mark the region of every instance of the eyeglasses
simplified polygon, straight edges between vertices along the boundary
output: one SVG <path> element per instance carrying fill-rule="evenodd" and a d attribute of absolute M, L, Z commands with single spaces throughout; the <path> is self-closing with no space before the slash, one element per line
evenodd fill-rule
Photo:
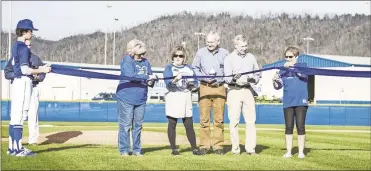
<path fill-rule="evenodd" d="M 33 45 L 28 45 L 26 46 L 31 47 Z"/>
<path fill-rule="evenodd" d="M 173 55 L 174 59 L 175 57 L 184 58 L 184 55 Z"/>
<path fill-rule="evenodd" d="M 143 56 L 147 53 L 140 53 L 142 54 L 137 54 L 135 55 L 142 56 Z"/>
<path fill-rule="evenodd" d="M 285 56 L 285 58 L 290 58 L 290 59 L 294 57 L 295 56 Z"/>

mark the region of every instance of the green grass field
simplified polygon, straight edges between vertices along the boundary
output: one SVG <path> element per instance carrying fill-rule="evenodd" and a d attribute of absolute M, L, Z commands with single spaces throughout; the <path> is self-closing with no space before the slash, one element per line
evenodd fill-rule
<path fill-rule="evenodd" d="M 24 145 L 37 153 L 37 156 L 33 157 L 20 158 L 6 155 L 8 141 L 2 141 L 1 153 L 2 170 L 371 170 L 370 159 L 370 132 L 362 133 L 326 132 L 315 132 L 310 130 L 362 130 L 369 131 L 371 127 L 335 126 L 307 126 L 306 158 L 302 160 L 297 158 L 296 135 L 294 138 L 294 157 L 289 159 L 281 158 L 285 152 L 284 135 L 284 131 L 280 130 L 258 130 L 258 145 L 256 149 L 260 156 L 253 156 L 243 155 L 235 156 L 231 154 L 229 145 L 225 146 L 226 154 L 222 156 L 211 154 L 203 156 L 193 156 L 190 151 L 190 146 L 182 144 L 179 148 L 182 155 L 174 157 L 170 155 L 171 151 L 169 146 L 163 146 L 144 145 L 143 150 L 146 156 L 142 157 L 131 156 L 127 157 L 120 156 L 116 145 L 72 144 L 51 144 L 35 146 Z M 59 122 L 40 122 L 41 125 L 52 125 L 55 127 L 41 127 L 39 132 L 44 133 L 60 131 L 107 130 L 118 130 L 117 123 Z M 166 132 L 166 128 L 167 124 L 157 123 L 146 123 L 143 130 L 147 131 Z M 8 122 L 3 121 L 1 129 L 2 137 L 7 137 L 7 126 Z M 257 128 L 276 128 L 283 129 L 284 125 L 257 125 Z M 185 135 L 185 131 L 182 124 L 180 123 L 177 130 L 178 135 Z M 240 130 L 240 139 L 242 145 L 245 136 L 244 131 Z M 229 139 L 229 130 L 225 130 L 225 139 Z M 199 133 L 198 124 L 195 124 L 196 134 Z M 27 130 L 23 132 L 27 136 Z M 239 126 L 243 129 L 243 124 Z M 241 145 L 241 150 L 245 149 Z M 228 124 L 224 127 L 228 128 Z"/>

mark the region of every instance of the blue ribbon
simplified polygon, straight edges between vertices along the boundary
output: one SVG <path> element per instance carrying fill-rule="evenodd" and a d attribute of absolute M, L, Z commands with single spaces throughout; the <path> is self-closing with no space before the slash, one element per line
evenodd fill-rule
<path fill-rule="evenodd" d="M 332 76 L 351 77 L 356 77 L 371 78 L 371 71 L 354 71 L 341 70 L 323 69 L 314 68 L 304 67 L 294 67 L 295 72 L 299 72 L 308 75 L 315 75 Z M 371 70 L 371 68 L 369 69 Z"/>
<path fill-rule="evenodd" d="M 321 69 L 305 67 L 295 67 L 291 68 L 279 67 L 271 67 L 262 69 L 248 72 L 241 73 L 241 75 L 252 74 L 257 72 L 261 72 L 270 70 L 274 69 L 287 70 L 294 72 L 302 73 L 308 75 L 316 75 L 331 76 L 352 77 L 356 77 L 371 78 L 371 71 L 349 71 L 341 70 Z M 92 69 L 97 70 L 97 68 L 87 67 L 80 67 L 63 65 L 59 65 L 51 64 L 52 72 L 53 73 L 72 76 L 101 79 L 116 80 L 144 81 L 142 79 L 117 75 L 101 73 L 90 71 L 80 70 L 83 69 Z M 219 76 L 214 76 L 211 75 L 207 76 L 183 76 L 184 79 L 189 78 L 215 78 L 228 77 L 232 77 L 235 75 Z M 162 80 L 171 79 L 175 78 L 175 76 L 171 77 L 159 78 L 156 80 Z M 119 69 L 105 68 L 99 68 L 99 70 L 113 70 L 117 71 Z"/>
<path fill-rule="evenodd" d="M 100 79 L 117 80 L 122 80 L 139 81 L 143 81 L 143 79 L 136 78 L 124 76 L 110 74 L 102 73 L 95 72 L 89 71 L 80 70 L 66 67 L 65 68 L 61 67 L 54 67 L 52 64 L 51 66 L 52 70 L 50 71 L 53 73 L 65 75 L 81 77 L 92 78 Z"/>

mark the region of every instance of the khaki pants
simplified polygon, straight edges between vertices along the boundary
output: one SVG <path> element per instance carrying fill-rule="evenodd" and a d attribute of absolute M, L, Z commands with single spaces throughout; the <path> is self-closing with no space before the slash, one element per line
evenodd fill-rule
<path fill-rule="evenodd" d="M 200 108 L 200 148 L 210 149 L 211 144 L 210 131 L 210 109 L 213 108 L 213 138 L 212 145 L 214 150 L 223 148 L 222 146 L 224 142 L 224 109 L 226 98 L 226 87 L 222 86 L 216 88 L 210 87 L 204 85 L 200 85 L 200 94 L 199 98 L 200 98 L 199 104 Z"/>
<path fill-rule="evenodd" d="M 255 102 L 253 95 L 250 89 L 242 88 L 244 89 L 229 89 L 227 99 L 228 113 L 228 117 L 230 121 L 230 131 L 232 147 L 232 153 L 240 153 L 239 142 L 239 138 L 238 127 L 240 120 L 241 112 L 242 108 L 242 113 L 246 124 L 246 128 L 245 133 L 246 133 L 245 144 L 245 148 L 246 152 L 250 153 L 255 152 L 256 142 L 256 130 L 255 123 L 256 119 Z"/>

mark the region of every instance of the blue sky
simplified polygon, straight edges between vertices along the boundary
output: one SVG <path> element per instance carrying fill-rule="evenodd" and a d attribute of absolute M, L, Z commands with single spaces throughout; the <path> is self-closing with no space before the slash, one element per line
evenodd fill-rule
<path fill-rule="evenodd" d="M 3 31 L 8 31 L 11 24 L 12 33 L 17 23 L 20 19 L 28 18 L 34 21 L 35 28 L 41 29 L 34 34 L 45 39 L 53 40 L 57 40 L 65 37 L 82 33 L 91 33 L 99 29 L 104 32 L 107 28 L 111 32 L 114 26 L 118 29 L 122 27 L 130 27 L 156 18 L 164 14 L 174 14 L 182 11 L 214 13 L 225 11 L 235 14 L 247 14 L 253 16 L 258 16 L 270 12 L 274 14 L 285 12 L 291 14 L 305 14 L 303 13 L 317 14 L 321 16 L 326 13 L 333 14 L 343 14 L 347 13 L 354 14 L 356 13 L 370 15 L 370 1 L 269 1 L 194 1 L 152 1 L 148 2 L 120 1 L 107 2 L 103 1 L 39 1 L 13 1 L 11 10 L 12 16 L 10 25 L 10 14 L 9 1 L 2 1 L 2 14 L 1 19 Z M 114 24 L 114 18 L 120 19 Z M 108 4 L 113 6 L 108 8 Z"/>

